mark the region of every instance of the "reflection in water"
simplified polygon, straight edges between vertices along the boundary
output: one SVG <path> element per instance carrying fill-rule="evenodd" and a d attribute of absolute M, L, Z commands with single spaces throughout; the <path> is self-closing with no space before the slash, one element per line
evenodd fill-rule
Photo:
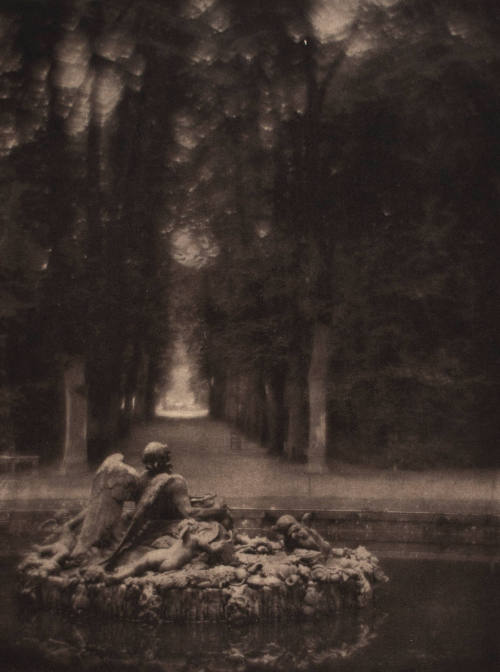
<path fill-rule="evenodd" d="M 100 672 L 254 672 L 261 671 L 292 672 L 457 672 L 498 670 L 500 619 L 500 565 L 493 563 L 387 560 L 381 564 L 391 581 L 381 587 L 374 608 L 342 614 L 338 618 L 312 623 L 273 623 L 236 628 L 219 624 L 167 624 L 155 626 L 92 618 L 86 619 L 46 611 L 34 612 L 23 610 L 16 599 L 14 589 L 15 558 L 2 559 L 3 570 L 0 574 L 0 656 L 2 672 L 37 672 L 61 670 Z"/>
<path fill-rule="evenodd" d="M 17 643 L 25 652 L 29 649 L 38 667 L 48 662 L 56 663 L 72 660 L 72 670 L 92 670 L 120 662 L 137 670 L 149 669 L 151 663 L 168 663 L 168 670 L 190 672 L 203 669 L 212 671 L 277 670 L 313 670 L 338 659 L 345 659 L 368 645 L 375 635 L 376 619 L 362 620 L 355 615 L 314 623 L 290 624 L 256 624 L 239 628 L 213 624 L 168 624 L 152 627 L 137 624 L 96 620 L 64 620 L 63 616 L 40 612 L 30 617 L 24 614 L 23 634 Z"/>

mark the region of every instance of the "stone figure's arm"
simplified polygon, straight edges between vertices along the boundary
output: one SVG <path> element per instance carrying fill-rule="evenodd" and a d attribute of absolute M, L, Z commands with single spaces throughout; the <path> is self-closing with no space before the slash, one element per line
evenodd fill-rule
<path fill-rule="evenodd" d="M 68 521 L 65 524 L 69 530 L 74 531 L 76 527 L 84 521 L 87 511 L 87 507 L 84 507 L 81 511 Z"/>
<path fill-rule="evenodd" d="M 228 506 L 224 505 L 220 507 L 192 507 L 191 517 L 199 520 L 203 520 L 210 519 L 210 520 L 222 518 L 228 510 Z"/>
<path fill-rule="evenodd" d="M 168 490 L 174 505 L 183 518 L 192 518 L 197 510 L 196 508 L 192 506 L 189 495 L 186 481 L 182 476 L 176 475 L 171 480 L 168 486 Z"/>
<path fill-rule="evenodd" d="M 331 552 L 331 546 L 317 531 L 312 528 L 308 528 L 308 530 L 316 542 L 320 550 L 325 557 L 329 556 Z"/>
<path fill-rule="evenodd" d="M 180 514 L 185 518 L 193 518 L 199 520 L 218 520 L 224 523 L 231 520 L 229 510 L 226 505 L 206 507 L 201 507 L 193 506 L 189 496 L 187 484 L 184 478 L 176 476 L 169 486 L 173 501 Z"/>

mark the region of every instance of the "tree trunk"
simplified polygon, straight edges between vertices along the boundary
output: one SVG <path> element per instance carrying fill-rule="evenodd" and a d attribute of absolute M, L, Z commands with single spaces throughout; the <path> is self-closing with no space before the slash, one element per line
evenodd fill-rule
<path fill-rule="evenodd" d="M 227 418 L 232 425 L 237 425 L 240 400 L 239 395 L 239 380 L 236 375 L 232 374 L 229 379 L 229 383 L 226 387 L 225 408 L 225 418 Z"/>
<path fill-rule="evenodd" d="M 83 361 L 79 359 L 74 359 L 66 367 L 64 371 L 65 415 L 65 428 L 64 449 L 61 470 L 64 474 L 70 471 L 87 471 L 87 394 L 85 380 L 85 370 Z"/>
<path fill-rule="evenodd" d="M 149 364 L 149 354 L 142 349 L 138 368 L 137 381 L 135 393 L 135 402 L 133 408 L 133 416 L 134 420 L 144 420 L 146 411 L 146 397 L 147 375 Z"/>
<path fill-rule="evenodd" d="M 309 430 L 308 453 L 308 472 L 313 473 L 323 472 L 326 468 L 326 422 L 327 400 L 327 386 L 330 330 L 327 325 L 317 322 L 314 326 L 313 336 L 312 353 L 308 376 L 309 396 Z"/>
<path fill-rule="evenodd" d="M 139 376 L 141 364 L 141 356 L 142 354 L 140 342 L 136 338 L 134 345 L 131 360 L 129 363 L 125 382 L 125 386 L 123 400 L 123 408 L 121 411 L 121 429 L 122 433 L 127 433 L 132 422 L 135 412 L 135 401 L 137 393 Z"/>
<path fill-rule="evenodd" d="M 243 406 L 243 430 L 251 438 L 260 442 L 263 436 L 265 420 L 265 403 L 260 374 L 247 374 L 247 385 L 245 389 L 245 396 Z"/>
<path fill-rule="evenodd" d="M 266 413 L 267 425 L 267 444 L 270 451 L 278 454 L 283 452 L 285 423 L 284 412 L 284 374 L 281 371 L 277 372 L 273 372 L 265 384 Z"/>
<path fill-rule="evenodd" d="M 296 352 L 291 355 L 285 393 L 286 397 L 287 417 L 287 427 L 285 449 L 288 459 L 296 461 L 301 461 L 305 459 L 308 439 L 308 411 L 307 388 L 307 378 L 303 369 L 304 368 L 298 357 Z"/>
<path fill-rule="evenodd" d="M 223 405 L 224 393 L 226 382 L 225 376 L 214 375 L 210 378 L 209 385 L 209 412 L 211 417 L 218 419 L 223 419 Z"/>
<path fill-rule="evenodd" d="M 144 402 L 144 419 L 148 421 L 152 420 L 155 416 L 156 410 L 156 386 L 158 374 L 158 359 L 155 354 L 149 356 L 147 371 Z"/>

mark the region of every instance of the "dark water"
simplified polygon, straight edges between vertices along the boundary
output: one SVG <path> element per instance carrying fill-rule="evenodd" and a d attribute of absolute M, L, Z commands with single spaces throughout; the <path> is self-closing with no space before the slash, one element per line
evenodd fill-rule
<path fill-rule="evenodd" d="M 385 672 L 487 670 L 499 669 L 500 609 L 500 568 L 498 564 L 455 561 L 386 560 L 381 563 L 391 581 L 380 588 L 374 607 L 318 623 L 252 625 L 241 629 L 222 625 L 203 624 L 150 626 L 27 609 L 16 600 L 14 573 L 16 557 L 2 558 L 0 593 L 2 608 L 0 616 L 0 667 L 3 671 L 84 670 L 104 672 L 142 670 L 149 672 L 249 672 L 253 670 L 294 671 L 338 671 Z"/>

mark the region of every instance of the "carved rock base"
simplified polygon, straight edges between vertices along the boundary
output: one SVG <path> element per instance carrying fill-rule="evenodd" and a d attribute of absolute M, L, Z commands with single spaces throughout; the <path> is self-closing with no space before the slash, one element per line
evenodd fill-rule
<path fill-rule="evenodd" d="M 50 573 L 39 567 L 19 571 L 20 593 L 39 606 L 63 608 L 78 612 L 93 611 L 122 619 L 152 622 L 172 621 L 181 622 L 240 622 L 311 619 L 323 617 L 350 608 L 370 604 L 375 584 L 387 580 L 376 560 L 363 546 L 356 549 L 333 549 L 333 555 L 326 562 L 318 560 L 318 554 L 300 549 L 290 553 L 280 551 L 269 554 L 259 554 L 236 550 L 234 564 L 209 567 L 206 558 L 199 557 L 181 570 L 165 572 L 148 572 L 145 576 L 131 577 L 117 583 L 112 576 L 95 567 L 64 569 L 58 573 Z"/>

